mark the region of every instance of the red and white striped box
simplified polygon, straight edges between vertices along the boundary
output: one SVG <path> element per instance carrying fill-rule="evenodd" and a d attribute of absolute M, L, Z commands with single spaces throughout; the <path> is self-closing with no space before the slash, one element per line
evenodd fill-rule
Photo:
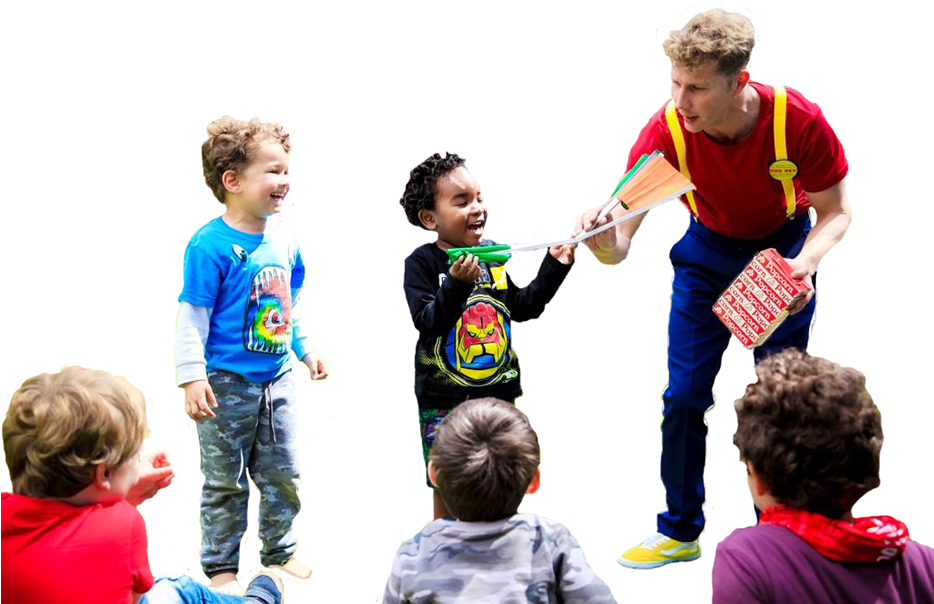
<path fill-rule="evenodd" d="M 806 295 L 811 288 L 803 281 L 791 278 L 791 267 L 775 249 L 771 248 L 758 253 L 723 293 L 713 307 L 713 312 L 748 350 L 764 343 L 788 315 L 787 307 Z"/>

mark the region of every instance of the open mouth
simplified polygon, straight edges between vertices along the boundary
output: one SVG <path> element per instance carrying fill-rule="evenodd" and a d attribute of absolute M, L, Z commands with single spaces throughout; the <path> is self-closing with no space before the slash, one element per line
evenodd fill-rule
<path fill-rule="evenodd" d="M 478 220 L 467 224 L 467 231 L 476 234 L 482 234 L 485 223 L 485 219 L 482 218 Z"/>
<path fill-rule="evenodd" d="M 283 202 L 285 198 L 287 193 L 286 191 L 281 191 L 283 192 L 277 192 L 270 195 L 270 199 L 277 202 Z"/>

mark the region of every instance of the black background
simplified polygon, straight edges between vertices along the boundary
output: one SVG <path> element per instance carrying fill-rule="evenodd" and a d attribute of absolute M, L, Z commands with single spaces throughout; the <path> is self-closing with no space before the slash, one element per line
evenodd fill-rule
<path fill-rule="evenodd" d="M 152 572 L 185 571 L 200 577 L 198 503 L 201 482 L 196 434 L 173 383 L 172 348 L 184 246 L 194 231 L 223 210 L 203 184 L 196 153 L 207 123 L 225 113 L 284 121 L 293 138 L 291 209 L 285 218 L 302 243 L 309 274 L 303 295 L 305 330 L 333 365 L 329 381 L 299 390 L 304 475 L 302 512 L 295 521 L 301 556 L 316 570 L 311 583 L 287 586 L 290 594 L 374 602 L 383 588 L 395 548 L 423 525 L 431 510 L 422 472 L 412 388 L 414 333 L 402 292 L 402 259 L 432 234 L 409 226 L 397 204 L 409 170 L 434 150 L 461 153 L 482 187 L 491 212 L 487 235 L 505 243 L 568 236 L 576 214 L 605 200 L 624 167 L 628 150 L 647 118 L 668 99 L 668 65 L 659 42 L 686 14 L 647 10 L 633 16 L 541 14 L 508 24 L 493 18 L 471 27 L 471 17 L 430 28 L 400 26 L 395 31 L 326 37 L 326 24 L 314 21 L 313 34 L 294 34 L 286 70 L 280 52 L 266 66 L 252 40 L 242 44 L 251 64 L 230 70 L 178 61 L 179 76 L 155 57 L 145 61 L 155 80 L 133 77 L 119 87 L 109 78 L 90 76 L 91 101 L 76 99 L 82 116 L 105 114 L 107 123 L 84 144 L 72 130 L 52 130 L 58 144 L 46 157 L 51 165 L 68 155 L 84 168 L 55 181 L 54 210 L 42 214 L 42 229 L 30 228 L 15 252 L 17 292 L 8 301 L 10 341 L 7 375 L 10 392 L 22 376 L 71 364 L 98 363 L 133 377 L 150 399 L 152 436 L 145 449 L 170 449 L 179 481 L 142 508 L 149 528 Z M 617 268 L 603 267 L 585 250 L 543 318 L 515 328 L 526 394 L 519 402 L 539 434 L 543 456 L 543 489 L 519 509 L 566 521 L 591 562 L 619 599 L 658 585 L 706 599 L 715 544 L 733 529 L 751 523 L 751 503 L 729 439 L 735 427 L 732 404 L 752 372 L 751 356 L 732 342 L 716 382 L 718 409 L 710 414 L 707 526 L 702 561 L 650 572 L 626 571 L 613 559 L 654 530 L 654 515 L 665 506 L 658 475 L 660 391 L 665 380 L 665 335 L 670 273 L 666 253 L 688 222 L 684 209 L 672 202 L 652 212 L 635 238 L 630 259 Z M 810 352 L 862 370 L 883 413 L 890 441 L 917 416 L 897 391 L 898 355 L 885 352 L 896 341 L 884 313 L 868 306 L 886 283 L 864 278 L 875 257 L 873 233 L 884 229 L 866 210 L 865 182 L 848 177 L 857 218 L 843 243 L 826 257 L 816 277 L 821 300 Z M 829 14 L 795 18 L 781 6 L 756 10 L 752 18 L 763 38 L 752 61 L 753 79 L 794 87 L 821 104 L 845 145 L 858 149 L 863 117 L 848 91 L 855 77 L 847 49 L 856 41 Z M 856 506 L 856 514 L 891 513 L 912 525 L 910 481 L 889 481 Z M 523 253 L 507 265 L 512 277 L 527 283 L 542 257 Z M 911 464 L 911 449 L 905 444 L 886 447 L 886 470 Z M 255 573 L 255 529 L 249 530 L 240 577 Z"/>

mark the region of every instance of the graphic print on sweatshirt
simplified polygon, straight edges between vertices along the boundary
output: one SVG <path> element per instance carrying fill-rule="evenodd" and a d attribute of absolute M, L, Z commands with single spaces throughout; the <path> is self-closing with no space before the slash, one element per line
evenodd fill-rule
<path fill-rule="evenodd" d="M 500 301 L 490 296 L 473 294 L 469 299 L 460 317 L 445 339 L 443 349 L 435 352 L 441 357 L 438 364 L 459 381 L 468 385 L 485 385 L 516 377 L 509 372 L 500 372 L 501 368 L 509 366 L 510 356 L 509 340 L 511 331 L 508 311 Z"/>
<path fill-rule="evenodd" d="M 247 306 L 243 331 L 243 341 L 245 349 L 249 351 L 279 355 L 287 353 L 291 342 L 291 295 L 289 275 L 285 269 L 275 266 L 268 266 L 261 269 L 253 278 L 250 287 L 250 297 Z"/>

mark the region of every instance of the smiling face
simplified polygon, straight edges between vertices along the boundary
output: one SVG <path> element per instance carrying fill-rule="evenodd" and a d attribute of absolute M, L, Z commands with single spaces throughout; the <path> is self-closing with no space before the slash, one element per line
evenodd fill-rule
<path fill-rule="evenodd" d="M 250 163 L 238 173 L 228 172 L 225 176 L 225 186 L 229 173 L 231 178 L 226 202 L 229 208 L 234 208 L 256 219 L 262 220 L 281 211 L 290 186 L 289 175 L 289 155 L 279 142 L 265 141 L 259 144 Z"/>
<path fill-rule="evenodd" d="M 438 237 L 438 245 L 443 249 L 454 247 L 472 247 L 480 245 L 487 215 L 478 183 L 466 168 L 460 166 L 437 179 L 434 195 L 434 210 L 420 210 L 419 217 L 426 229 L 437 232 Z"/>
<path fill-rule="evenodd" d="M 671 76 L 671 97 L 674 101 L 676 108 L 683 118 L 685 129 L 693 133 L 705 131 L 709 134 L 715 133 L 728 122 L 735 97 L 742 91 L 743 86 L 739 86 L 736 78 L 718 72 L 715 61 L 710 60 L 697 67 L 687 68 L 672 61 Z M 748 72 L 740 72 L 739 79 L 748 79 Z"/>

